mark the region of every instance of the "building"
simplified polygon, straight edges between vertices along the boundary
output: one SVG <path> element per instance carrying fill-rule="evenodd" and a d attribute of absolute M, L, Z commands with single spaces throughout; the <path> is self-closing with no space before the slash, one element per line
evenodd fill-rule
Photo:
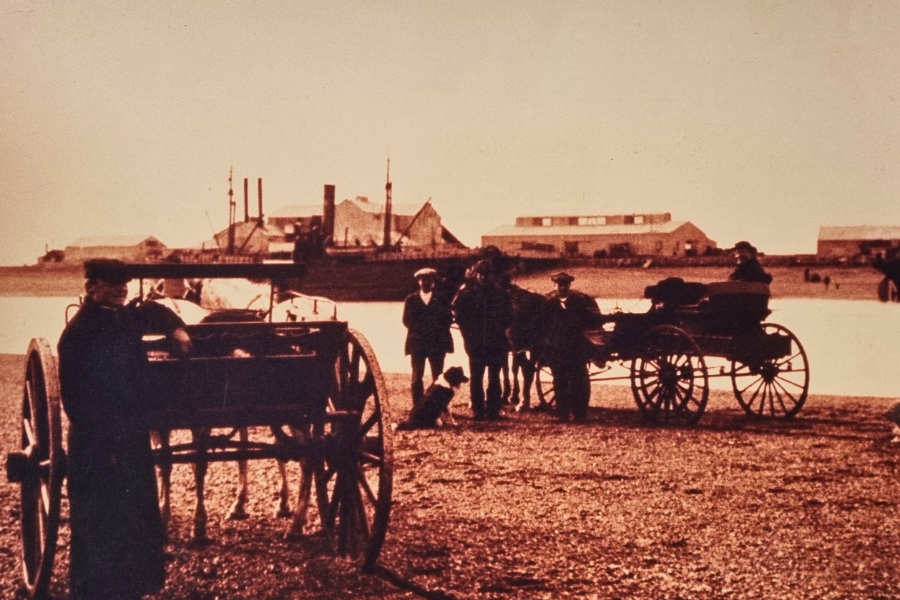
<path fill-rule="evenodd" d="M 864 226 L 820 226 L 817 244 L 817 256 L 824 258 L 852 258 L 862 256 L 874 256 L 880 253 L 884 254 L 887 249 L 900 247 L 900 226 Z"/>
<path fill-rule="evenodd" d="M 323 206 L 284 206 L 268 218 L 268 224 L 278 229 L 290 240 L 295 233 L 306 233 L 314 227 L 331 232 L 331 244 L 336 248 L 382 246 L 384 241 L 384 204 L 370 202 L 367 197 L 358 196 L 354 199 L 346 199 L 334 206 L 334 220 L 331 229 L 323 217 Z M 429 201 L 421 205 L 393 204 L 391 218 L 391 244 L 406 247 L 432 248 L 449 246 L 462 247 L 458 239 L 443 227 L 440 216 Z"/>
<path fill-rule="evenodd" d="M 233 227 L 233 244 L 231 239 L 232 234 L 229 228 L 224 229 L 214 235 L 214 246 L 224 254 L 267 257 L 276 254 L 285 253 L 288 259 L 293 248 L 293 244 L 285 241 L 284 232 L 268 223 L 260 224 L 259 219 L 255 219 L 235 223 Z"/>
<path fill-rule="evenodd" d="M 653 256 L 679 257 L 705 254 L 716 247 L 716 243 L 690 222 L 672 222 L 670 213 L 644 214 L 549 216 L 525 216 L 517 218 L 515 225 L 500 227 L 482 236 L 482 246 L 492 245 L 509 254 L 529 254 L 538 253 L 551 255 L 598 257 Z"/>
<path fill-rule="evenodd" d="M 161 260 L 168 252 L 168 248 L 153 236 L 116 236 L 112 237 L 86 237 L 78 239 L 64 249 L 65 262 L 81 262 L 95 258 L 112 258 L 130 262 L 149 262 Z"/>

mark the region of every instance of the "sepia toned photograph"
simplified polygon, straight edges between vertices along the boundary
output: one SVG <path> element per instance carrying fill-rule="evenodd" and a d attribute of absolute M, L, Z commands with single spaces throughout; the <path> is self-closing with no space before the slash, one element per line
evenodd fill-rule
<path fill-rule="evenodd" d="M 12 600 L 599 600 L 900 599 L 900 132 L 900 4 L 887 0 L 593 0 L 468 2 L 225 0 L 216 3 L 0 0 L 0 452 L 0 597 Z"/>

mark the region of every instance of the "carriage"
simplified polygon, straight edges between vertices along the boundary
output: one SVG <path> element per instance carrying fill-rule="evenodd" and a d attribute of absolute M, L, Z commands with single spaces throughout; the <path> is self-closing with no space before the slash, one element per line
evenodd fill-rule
<path fill-rule="evenodd" d="M 586 331 L 592 351 L 588 367 L 591 382 L 629 382 L 634 399 L 644 418 L 660 423 L 693 425 L 703 416 L 709 396 L 709 379 L 718 377 L 729 378 L 735 398 L 748 415 L 791 418 L 800 411 L 807 397 L 809 384 L 809 368 L 807 356 L 797 337 L 784 326 L 764 321 L 769 315 L 769 286 L 763 283 L 729 281 L 704 284 L 669 278 L 646 288 L 644 296 L 652 302 L 647 313 L 616 312 L 605 316 L 603 328 Z M 539 361 L 537 376 L 538 397 L 544 407 L 553 404 L 555 394 L 552 372 L 545 362 Z M 627 369 L 627 374 L 616 373 L 612 364 L 618 362 Z"/>
<path fill-rule="evenodd" d="M 211 462 L 259 459 L 296 460 L 305 466 L 315 484 L 320 526 L 335 552 L 366 567 L 375 564 L 386 534 L 391 503 L 392 475 L 392 440 L 385 384 L 376 358 L 366 339 L 337 318 L 336 311 L 321 317 L 317 299 L 312 299 L 314 309 L 303 316 L 287 310 L 284 320 L 272 320 L 278 285 L 303 276 L 302 264 L 129 264 L 129 275 L 139 281 L 141 298 L 146 296 L 145 282 L 162 279 L 243 278 L 269 282 L 268 310 L 226 310 L 210 321 L 186 326 L 194 344 L 189 357 L 176 356 L 162 338 L 145 335 L 144 342 L 150 363 L 152 403 L 150 427 L 154 431 L 223 429 L 228 433 L 193 437 L 192 441 L 154 448 L 154 462 L 160 467 L 182 462 L 204 467 Z M 7 478 L 21 486 L 21 523 L 25 585 L 32 600 L 47 596 L 56 548 L 66 464 L 56 359 L 46 339 L 32 340 L 27 353 L 21 419 L 21 449 L 7 455 Z M 236 433 L 252 426 L 271 430 L 271 442 L 250 441 Z"/>

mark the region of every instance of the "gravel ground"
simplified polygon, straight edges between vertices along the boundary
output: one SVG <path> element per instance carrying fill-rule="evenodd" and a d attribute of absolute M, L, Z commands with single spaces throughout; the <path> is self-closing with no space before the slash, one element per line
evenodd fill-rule
<path fill-rule="evenodd" d="M 642 424 L 626 387 L 595 387 L 589 424 L 558 425 L 542 414 L 511 414 L 506 420 L 488 424 L 471 422 L 463 401 L 455 404 L 459 427 L 395 434 L 394 509 L 378 572 L 366 575 L 326 553 L 318 535 L 294 542 L 282 539 L 287 524 L 272 517 L 277 479 L 273 462 L 251 464 L 251 518 L 233 523 L 224 519 L 236 482 L 235 465 L 212 465 L 208 479 L 211 545 L 195 546 L 188 541 L 194 489 L 189 467 L 176 467 L 167 587 L 152 600 L 400 598 L 519 599 L 546 598 L 712 599 L 717 598 L 900 598 L 900 518 L 900 447 L 890 445 L 890 428 L 882 416 L 889 400 L 812 396 L 798 418 L 787 423 L 747 419 L 731 395 L 714 391 L 702 422 L 692 429 L 666 429 Z M 21 598 L 18 488 L 4 481 L 0 486 L 0 598 Z M 17 448 L 23 357 L 0 355 L 0 441 L 4 450 Z M 57 599 L 66 597 L 68 527 L 65 500 L 53 594 Z M 395 421 L 405 416 L 408 400 L 405 375 L 387 376 Z M 297 485 L 297 466 L 291 464 L 292 484 Z"/>

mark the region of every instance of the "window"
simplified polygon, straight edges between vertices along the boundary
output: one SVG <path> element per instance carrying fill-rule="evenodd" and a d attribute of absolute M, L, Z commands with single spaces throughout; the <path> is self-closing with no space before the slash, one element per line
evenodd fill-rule
<path fill-rule="evenodd" d="M 632 215 L 625 215 L 623 220 L 625 225 L 626 224 L 634 224 L 636 218 Z"/>
<path fill-rule="evenodd" d="M 636 224 L 644 224 L 646 218 L 642 215 L 637 215 L 633 217 L 635 225 Z"/>
<path fill-rule="evenodd" d="M 543 217 L 541 221 L 541 225 L 545 227 L 548 227 L 552 225 L 552 219 L 549 217 Z"/>
<path fill-rule="evenodd" d="M 578 225 L 586 226 L 599 225 L 606 225 L 606 216 L 588 216 L 586 217 L 578 217 Z"/>

